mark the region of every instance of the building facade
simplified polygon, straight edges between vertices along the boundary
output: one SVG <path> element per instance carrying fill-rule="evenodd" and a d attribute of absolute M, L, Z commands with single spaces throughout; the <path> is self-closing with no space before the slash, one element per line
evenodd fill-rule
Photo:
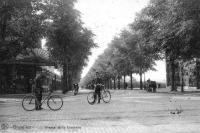
<path fill-rule="evenodd" d="M 55 85 L 58 80 L 59 83 L 60 79 L 59 76 L 47 69 L 49 67 L 43 67 L 46 66 L 54 66 L 54 63 L 50 60 L 49 59 L 48 54 L 45 50 L 37 48 L 27 52 L 29 53 L 25 55 L 20 54 L 14 59 L 7 60 L 3 61 L 0 62 L 0 94 L 6 94 L 13 93 L 11 94 L 22 93 L 31 93 L 32 90 L 30 80 L 33 80 L 35 77 L 37 72 L 40 71 L 46 71 L 46 78 L 45 85 L 46 83 L 46 88 L 48 88 L 53 85 L 55 86 Z"/>
<path fill-rule="evenodd" d="M 192 87 L 199 88 L 199 82 L 200 84 L 199 77 L 199 59 L 195 59 L 197 58 L 187 61 L 183 61 L 185 62 L 178 60 L 179 61 L 175 61 L 175 85 L 178 87 L 184 86 L 184 88 Z M 172 73 L 171 66 L 169 61 L 166 61 L 166 72 L 167 86 L 171 86 L 171 79 Z"/>

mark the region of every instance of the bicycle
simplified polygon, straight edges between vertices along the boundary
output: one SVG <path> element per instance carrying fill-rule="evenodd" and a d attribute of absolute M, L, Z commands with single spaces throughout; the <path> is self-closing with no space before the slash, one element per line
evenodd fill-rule
<path fill-rule="evenodd" d="M 101 93 L 100 97 L 101 95 L 100 100 L 101 98 L 104 102 L 105 103 L 109 103 L 111 99 L 111 96 L 110 91 L 105 89 L 104 86 L 105 85 L 99 84 L 96 84 L 101 86 L 101 90 L 100 95 Z M 96 94 L 96 92 L 89 92 L 87 98 L 88 103 L 92 105 L 96 102 L 95 96 Z"/>
<path fill-rule="evenodd" d="M 50 110 L 56 111 L 60 109 L 61 109 L 61 108 L 63 105 L 63 100 L 60 96 L 56 95 L 52 95 L 53 92 L 51 90 L 46 97 L 44 97 L 41 103 L 42 104 L 37 105 L 39 106 L 41 105 L 42 107 L 43 102 L 44 104 L 47 99 L 47 104 Z M 22 100 L 22 106 L 24 110 L 28 111 L 32 111 L 36 109 L 36 103 L 40 103 L 39 102 L 34 94 L 31 94 L 24 96 Z"/>

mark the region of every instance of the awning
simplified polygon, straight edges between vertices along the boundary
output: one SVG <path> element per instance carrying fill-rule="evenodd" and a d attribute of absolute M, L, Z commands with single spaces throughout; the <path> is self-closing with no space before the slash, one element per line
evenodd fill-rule
<path fill-rule="evenodd" d="M 18 64 L 29 65 L 46 66 L 54 66 L 56 65 L 54 61 L 49 58 L 49 54 L 48 51 L 43 50 L 43 49 L 36 48 L 31 50 L 30 49 L 26 50 L 27 54 L 20 54 L 15 57 L 17 58 L 1 61 L 0 64 Z"/>

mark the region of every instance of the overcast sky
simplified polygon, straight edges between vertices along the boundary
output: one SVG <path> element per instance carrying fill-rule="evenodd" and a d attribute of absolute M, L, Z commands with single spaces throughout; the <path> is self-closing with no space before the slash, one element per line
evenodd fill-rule
<path fill-rule="evenodd" d="M 83 78 L 87 73 L 99 55 L 103 53 L 106 47 L 107 49 L 107 44 L 112 40 L 115 35 L 119 34 L 121 30 L 127 26 L 129 24 L 134 21 L 135 15 L 138 12 L 148 4 L 149 0 L 78 0 L 75 6 L 75 8 L 81 12 L 81 18 L 87 28 L 89 28 L 96 35 L 94 39 L 94 41 L 98 44 L 99 48 L 92 49 L 92 54 L 89 58 L 88 66 L 84 68 L 82 75 Z M 149 72 L 146 74 L 146 78 L 150 78 L 155 80 L 164 81 L 165 81 L 166 76 L 165 71 L 165 64 L 163 61 L 159 61 L 157 66 L 156 68 L 160 70 L 156 72 Z M 138 79 L 138 76 L 136 76 L 136 79 Z"/>

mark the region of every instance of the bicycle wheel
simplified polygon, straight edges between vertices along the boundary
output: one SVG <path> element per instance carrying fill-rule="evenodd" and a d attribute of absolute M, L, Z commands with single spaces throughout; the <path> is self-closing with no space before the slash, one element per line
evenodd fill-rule
<path fill-rule="evenodd" d="M 32 95 L 27 95 L 29 96 L 25 96 L 22 101 L 22 105 L 23 109 L 27 111 L 31 111 L 35 109 L 35 103 L 36 105 L 35 101 L 36 103 L 36 97 Z"/>
<path fill-rule="evenodd" d="M 95 93 L 96 92 L 90 92 L 89 94 L 88 92 L 87 99 L 88 103 L 92 105 L 95 103 L 95 95 L 94 97 Z"/>
<path fill-rule="evenodd" d="M 48 106 L 51 110 L 56 111 L 60 109 L 61 109 L 61 108 L 63 105 L 63 100 L 60 96 L 56 95 L 53 95 L 49 97 L 47 103 Z"/>
<path fill-rule="evenodd" d="M 109 103 L 111 99 L 111 96 L 110 91 L 103 91 L 101 95 L 102 95 L 102 98 L 105 103 Z"/>

